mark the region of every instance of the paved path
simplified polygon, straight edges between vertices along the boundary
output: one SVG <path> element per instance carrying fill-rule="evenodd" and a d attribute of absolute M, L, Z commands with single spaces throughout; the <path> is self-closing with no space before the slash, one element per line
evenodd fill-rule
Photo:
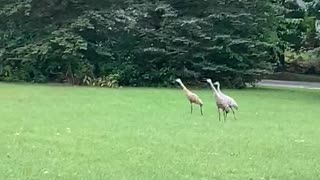
<path fill-rule="evenodd" d="M 292 81 L 288 81 L 270 80 L 263 80 L 257 84 L 260 86 L 265 86 L 280 87 L 297 88 L 314 89 L 319 89 L 320 91 L 320 83 L 306 82 Z"/>

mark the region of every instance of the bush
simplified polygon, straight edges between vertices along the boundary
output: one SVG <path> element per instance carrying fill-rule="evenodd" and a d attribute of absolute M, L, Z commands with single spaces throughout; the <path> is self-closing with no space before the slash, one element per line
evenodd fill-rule
<path fill-rule="evenodd" d="M 117 75 L 107 75 L 109 76 L 104 76 L 97 78 L 92 78 L 88 76 L 85 76 L 83 80 L 82 84 L 88 86 L 95 86 L 104 87 L 108 87 L 112 88 L 119 87 L 118 80 L 119 76 Z"/>
<path fill-rule="evenodd" d="M 178 0 L 172 1 L 115 1 L 109 1 L 115 6 L 105 6 L 109 3 L 101 3 L 98 10 L 97 4 L 81 0 L 49 1 L 44 0 L 45 6 L 40 6 L 32 1 L 11 1 L 1 2 L 0 15 L 0 40 L 5 43 L 0 46 L 0 64 L 5 69 L 0 75 L 1 80 L 17 80 L 39 82 L 68 82 L 73 84 L 94 85 L 112 87 L 118 84 L 136 86 L 170 86 L 173 79 L 179 77 L 191 82 L 208 77 L 218 80 L 232 87 L 241 88 L 247 83 L 255 82 L 262 75 L 273 71 L 272 65 L 278 59 L 277 55 L 279 50 L 276 46 L 277 39 L 266 34 L 276 34 L 276 24 L 275 14 L 270 1 L 253 1 L 247 0 L 226 2 L 221 0 L 215 1 L 187 2 Z M 117 78 L 111 75 L 117 73 Z M 185 4 L 184 8 L 178 5 Z"/>

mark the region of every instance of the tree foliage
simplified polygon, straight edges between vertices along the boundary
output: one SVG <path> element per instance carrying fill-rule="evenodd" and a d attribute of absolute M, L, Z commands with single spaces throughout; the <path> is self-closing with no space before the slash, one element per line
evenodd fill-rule
<path fill-rule="evenodd" d="M 307 49 L 312 49 L 316 48 L 320 46 L 320 42 L 318 36 L 319 30 L 316 28 L 319 17 L 318 18 L 318 13 L 320 8 L 318 0 L 304 0 L 306 1 L 298 0 L 284 0 L 281 4 L 284 16 L 282 23 L 280 23 L 280 38 L 286 43 L 288 47 L 294 51 L 299 51 Z"/>
<path fill-rule="evenodd" d="M 0 46 L 0 79 L 9 81 L 16 80 L 39 82 L 61 82 L 68 81 L 75 84 L 85 84 L 89 77 L 95 79 L 106 77 L 113 82 L 118 82 L 123 85 L 140 86 L 168 86 L 174 78 L 179 77 L 192 82 L 208 77 L 221 81 L 230 86 L 237 87 L 244 87 L 246 83 L 253 83 L 263 75 L 272 72 L 274 63 L 279 59 L 279 53 L 283 50 L 278 47 L 279 37 L 277 32 L 279 19 L 276 15 L 279 13 L 272 1 L 232 0 L 228 1 L 220 0 L 215 1 L 199 0 L 168 0 L 156 1 L 137 0 L 117 1 L 113 0 L 103 1 L 94 0 L 90 1 L 78 0 L 1 0 L 0 5 L 0 41 L 4 42 Z"/>

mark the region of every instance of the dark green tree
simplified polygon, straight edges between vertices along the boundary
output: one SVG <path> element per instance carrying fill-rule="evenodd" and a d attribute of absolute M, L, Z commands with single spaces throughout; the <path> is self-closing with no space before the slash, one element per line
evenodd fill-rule
<path fill-rule="evenodd" d="M 124 85 L 141 86 L 168 86 L 174 78 L 179 77 L 192 82 L 208 77 L 221 81 L 230 86 L 237 87 L 244 87 L 246 83 L 253 83 L 263 75 L 272 72 L 274 63 L 278 60 L 282 50 L 278 45 L 279 41 L 277 30 L 279 25 L 278 12 L 274 2 L 270 1 L 233 0 L 227 1 L 222 0 L 212 1 L 201 0 L 197 1 L 168 0 L 158 1 L 135 0 L 121 1 L 110 0 L 106 1 L 62 0 L 20 0 L 18 1 L 0 1 L 0 23 L 4 25 L 0 27 L 0 36 L 2 44 L 0 44 L 0 63 L 1 67 L 0 76 L 1 80 L 18 80 L 39 82 L 56 81 L 60 82 L 67 81 L 76 84 L 82 84 L 84 79 L 111 76 Z"/>

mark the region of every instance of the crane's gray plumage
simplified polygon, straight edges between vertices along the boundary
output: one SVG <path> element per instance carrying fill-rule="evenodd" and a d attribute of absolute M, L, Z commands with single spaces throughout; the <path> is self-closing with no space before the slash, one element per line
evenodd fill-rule
<path fill-rule="evenodd" d="M 223 112 L 224 118 L 225 121 L 227 116 L 227 115 L 230 109 L 230 108 L 226 99 L 226 98 L 223 97 L 217 90 L 214 86 L 211 79 L 209 79 L 205 80 L 209 83 L 211 87 L 214 92 L 214 95 L 216 103 L 218 109 L 219 117 L 219 121 L 221 120 L 220 115 L 220 110 L 224 111 Z"/>
<path fill-rule="evenodd" d="M 222 93 L 220 89 L 220 84 L 219 82 L 215 82 L 214 85 L 217 85 L 217 90 L 218 92 L 222 97 L 223 98 L 227 101 L 228 105 L 233 113 L 234 117 L 234 119 L 237 119 L 235 113 L 234 109 L 238 110 L 239 107 L 235 100 L 233 98 Z"/>

